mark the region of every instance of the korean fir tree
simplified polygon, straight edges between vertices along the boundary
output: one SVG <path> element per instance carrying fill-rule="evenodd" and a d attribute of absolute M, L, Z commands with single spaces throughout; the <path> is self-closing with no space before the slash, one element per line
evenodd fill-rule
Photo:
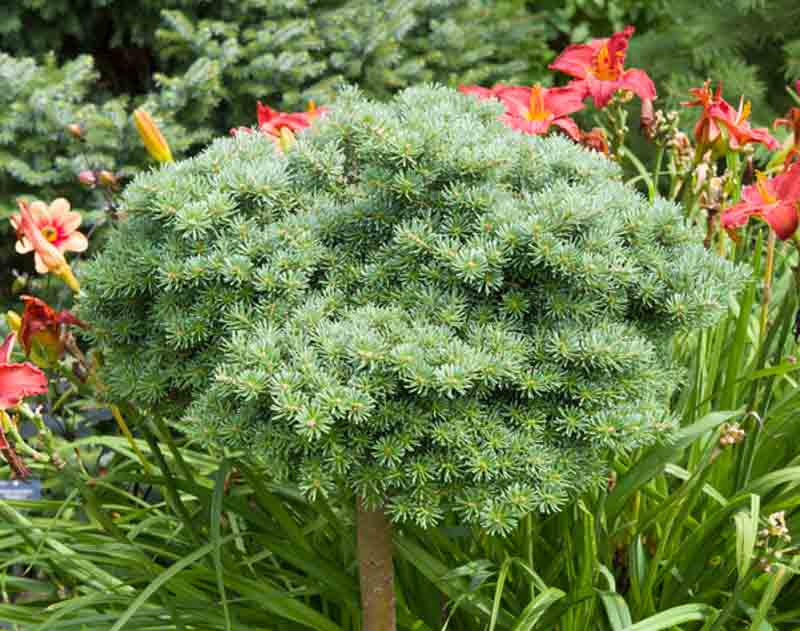
<path fill-rule="evenodd" d="M 526 513 L 556 511 L 581 490 L 605 483 L 607 456 L 656 441 L 674 426 L 668 398 L 682 375 L 669 361 L 668 343 L 675 334 L 715 322 L 743 273 L 705 249 L 676 206 L 660 199 L 653 204 L 621 182 L 616 164 L 565 139 L 526 136 L 498 122 L 499 105 L 440 87 L 408 88 L 388 103 L 373 102 L 349 89 L 284 154 L 271 136 L 253 133 L 218 140 L 200 155 L 137 177 L 122 195 L 123 220 L 115 227 L 104 250 L 84 268 L 79 314 L 105 352 L 100 374 L 113 397 L 170 420 L 200 443 L 262 463 L 266 475 L 297 484 L 309 497 L 334 496 L 355 501 L 366 630 L 394 628 L 390 523 L 434 526 L 450 512 L 493 533 L 508 533 Z"/>

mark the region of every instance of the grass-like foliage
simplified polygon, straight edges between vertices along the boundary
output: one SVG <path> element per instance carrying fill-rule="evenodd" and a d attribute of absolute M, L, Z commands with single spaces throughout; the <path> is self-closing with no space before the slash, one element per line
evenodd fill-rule
<path fill-rule="evenodd" d="M 607 454 L 649 445 L 674 425 L 667 401 L 681 375 L 669 362 L 668 344 L 675 334 L 716 322 L 743 275 L 734 265 L 706 251 L 675 205 L 662 201 L 651 203 L 621 181 L 616 163 L 560 139 L 523 136 L 499 123 L 495 106 L 444 88 L 409 89 L 387 103 L 373 103 L 355 91 L 344 91 L 329 113 L 282 155 L 271 139 L 255 133 L 219 140 L 198 156 L 137 177 L 123 195 L 122 210 L 128 218 L 114 230 L 104 251 L 84 269 L 80 313 L 105 351 L 103 377 L 113 395 L 176 422 L 201 443 L 245 454 L 269 465 L 276 478 L 297 482 L 311 498 L 343 491 L 385 508 L 394 520 L 433 526 L 450 510 L 492 532 L 507 532 L 530 510 L 552 511 L 583 489 L 605 482 Z"/>

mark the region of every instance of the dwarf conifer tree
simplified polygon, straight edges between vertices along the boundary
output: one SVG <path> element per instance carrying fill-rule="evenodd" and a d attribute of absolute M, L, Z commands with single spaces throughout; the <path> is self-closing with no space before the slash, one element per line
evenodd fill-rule
<path fill-rule="evenodd" d="M 310 497 L 343 493 L 359 500 L 359 553 L 386 561 L 388 521 L 432 526 L 450 512 L 493 533 L 507 533 L 528 511 L 556 511 L 578 492 L 604 482 L 607 454 L 652 443 L 675 425 L 667 401 L 681 374 L 669 361 L 668 343 L 675 334 L 714 323 L 742 275 L 732 264 L 706 251 L 675 205 L 660 199 L 652 204 L 620 180 L 617 165 L 562 138 L 529 137 L 506 128 L 497 120 L 498 106 L 442 88 L 407 89 L 388 103 L 374 103 L 351 89 L 283 155 L 270 138 L 255 133 L 220 139 L 198 156 L 137 177 L 122 196 L 128 218 L 114 230 L 104 251 L 84 269 L 80 314 L 105 350 L 103 377 L 114 396 L 171 419 L 196 440 L 263 462 L 268 475 L 294 482 Z"/>

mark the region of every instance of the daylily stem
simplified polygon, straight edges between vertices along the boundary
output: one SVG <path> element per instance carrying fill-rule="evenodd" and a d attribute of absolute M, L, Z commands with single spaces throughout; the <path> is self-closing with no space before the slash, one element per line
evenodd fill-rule
<path fill-rule="evenodd" d="M 659 144 L 656 155 L 655 164 L 653 171 L 652 177 L 652 181 L 653 187 L 655 194 L 658 194 L 660 173 L 664 152 L 664 144 Z M 654 199 L 655 195 L 651 196 L 651 201 Z"/>
<path fill-rule="evenodd" d="M 767 246 L 767 256 L 764 274 L 761 315 L 760 322 L 760 339 L 763 340 L 766 334 L 768 319 L 768 313 L 772 295 L 772 282 L 774 267 L 774 254 L 776 242 L 776 233 L 772 230 L 769 231 Z"/>

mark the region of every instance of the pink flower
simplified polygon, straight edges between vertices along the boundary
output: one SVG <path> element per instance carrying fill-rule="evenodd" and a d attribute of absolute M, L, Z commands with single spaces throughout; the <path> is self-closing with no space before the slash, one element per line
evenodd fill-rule
<path fill-rule="evenodd" d="M 501 121 L 510 127 L 527 134 L 540 135 L 547 133 L 551 125 L 558 127 L 576 141 L 580 141 L 581 133 L 576 123 L 568 115 L 584 108 L 582 91 L 571 85 L 561 88 L 544 88 L 539 85 L 531 87 L 507 87 L 498 91 L 497 98 L 506 106 L 506 113 L 500 117 Z"/>
<path fill-rule="evenodd" d="M 629 90 L 635 93 L 644 101 L 652 101 L 656 96 L 655 86 L 650 78 L 642 69 L 625 69 L 624 64 L 629 40 L 635 31 L 634 27 L 628 26 L 621 32 L 615 33 L 609 38 L 595 39 L 587 44 L 576 44 L 568 46 L 548 68 L 560 71 L 579 80 L 584 90 L 584 95 L 593 97 L 595 106 L 599 108 L 605 107 L 616 92 L 620 90 Z"/>
<path fill-rule="evenodd" d="M 10 363 L 11 355 L 16 338 L 16 333 L 11 332 L 5 339 L 0 349 L 0 410 L 5 410 L 17 406 L 24 398 L 41 394 L 47 392 L 47 377 L 40 369 L 29 363 Z"/>
<path fill-rule="evenodd" d="M 694 136 L 702 153 L 708 147 L 714 147 L 718 154 L 723 154 L 728 149 L 736 151 L 751 143 L 761 143 L 771 150 L 777 149 L 779 144 L 768 132 L 766 128 L 751 129 L 748 120 L 751 108 L 750 103 L 741 100 L 738 110 L 734 108 L 721 97 L 722 86 L 719 84 L 713 95 L 710 88 L 710 81 L 706 81 L 702 87 L 690 89 L 690 93 L 696 97 L 694 101 L 684 102 L 685 106 L 694 107 L 698 106 L 703 108 L 703 112 L 694 129 Z"/>
<path fill-rule="evenodd" d="M 41 240 L 35 235 L 34 231 L 61 254 L 68 251 L 77 252 L 85 251 L 88 246 L 88 240 L 78 229 L 83 219 L 79 213 L 70 210 L 70 204 L 65 198 L 57 198 L 49 206 L 38 200 L 27 206 L 32 225 L 23 226 L 22 212 L 11 215 L 10 220 L 18 235 L 16 251 L 21 254 L 35 251 L 35 264 L 37 272 L 43 274 L 53 271 L 53 265 L 47 262 L 49 248 L 42 247 Z"/>
<path fill-rule="evenodd" d="M 722 226 L 730 233 L 745 225 L 751 216 L 759 217 L 767 222 L 781 240 L 789 239 L 797 230 L 800 210 L 800 163 L 796 163 L 783 174 L 769 179 L 759 172 L 756 184 L 744 188 L 741 202 L 724 211 L 721 217 Z"/>

